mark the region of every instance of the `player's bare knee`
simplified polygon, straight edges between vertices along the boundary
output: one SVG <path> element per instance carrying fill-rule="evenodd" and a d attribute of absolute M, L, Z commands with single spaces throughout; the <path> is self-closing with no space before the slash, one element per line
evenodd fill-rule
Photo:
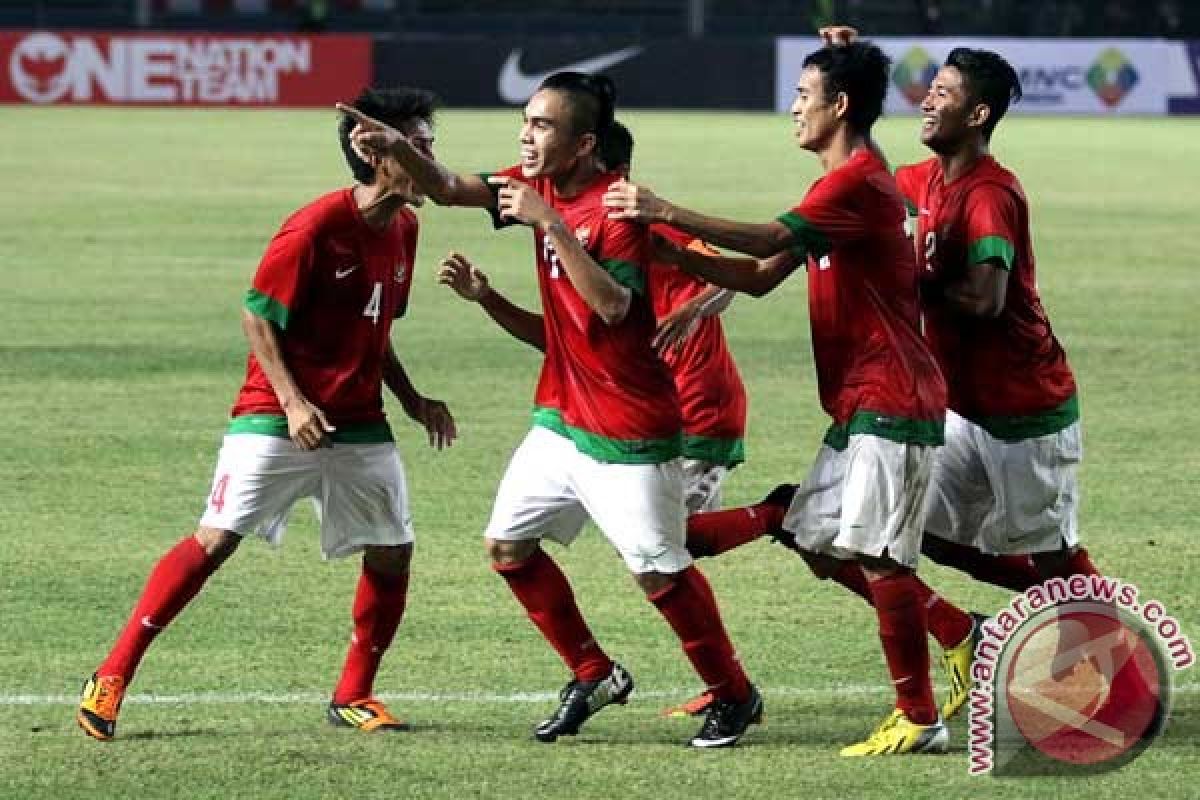
<path fill-rule="evenodd" d="M 530 558 L 537 552 L 539 545 L 536 540 L 522 540 L 518 541 L 498 540 L 487 538 L 485 542 L 486 551 L 493 564 L 506 565 L 518 564 Z"/>
<path fill-rule="evenodd" d="M 208 556 L 214 559 L 219 563 L 224 561 L 235 552 L 242 540 L 242 536 L 231 531 L 201 526 L 195 532 L 194 537 L 203 548 Z"/>
<path fill-rule="evenodd" d="M 363 565 L 375 572 L 391 575 L 398 575 L 406 573 L 410 567 L 413 550 L 412 543 L 393 546 L 368 546 L 364 549 L 363 558 Z"/>
<path fill-rule="evenodd" d="M 858 561 L 869 581 L 882 579 L 906 573 L 913 571 L 885 556 L 876 557 L 860 555 Z"/>
<path fill-rule="evenodd" d="M 1071 558 L 1079 547 L 1065 547 L 1056 551 L 1034 553 L 1030 556 L 1035 567 L 1043 578 L 1053 577 L 1062 573 L 1067 567 Z"/>
<path fill-rule="evenodd" d="M 798 552 L 814 576 L 820 580 L 827 580 L 836 573 L 839 567 L 839 561 L 834 557 L 803 550 L 799 550 Z"/>

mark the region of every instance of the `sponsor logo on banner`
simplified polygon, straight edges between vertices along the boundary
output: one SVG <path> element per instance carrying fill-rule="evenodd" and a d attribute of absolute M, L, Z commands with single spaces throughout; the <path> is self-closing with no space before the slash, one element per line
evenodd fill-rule
<path fill-rule="evenodd" d="M 632 46 L 617 51 L 578 61 L 535 73 L 525 73 L 520 66 L 522 53 L 520 49 L 513 50 L 503 63 L 497 82 L 497 92 L 506 103 L 519 104 L 525 103 L 535 92 L 540 84 L 549 76 L 560 71 L 571 71 L 587 73 L 598 73 L 615 66 L 636 56 L 642 52 L 643 48 L 639 46 Z"/>
<path fill-rule="evenodd" d="M 1164 113 L 1167 109 L 1170 49 L 1176 44 L 1164 40 L 1104 39 L 1061 40 L 1000 38 L 972 39 L 880 37 L 871 39 L 892 59 L 891 85 L 885 108 L 889 112 L 909 113 L 918 109 L 938 68 L 952 49 L 960 46 L 997 51 L 1013 65 L 1022 80 L 1023 100 L 1011 108 L 1014 113 Z M 803 38 L 780 38 L 777 44 L 777 78 L 776 109 L 785 110 L 789 107 L 804 57 L 818 47 L 816 40 Z"/>
<path fill-rule="evenodd" d="M 892 79 L 895 86 L 913 106 L 919 106 L 927 93 L 930 85 L 939 68 L 939 64 L 932 59 L 926 50 L 920 47 L 913 47 L 893 66 Z"/>
<path fill-rule="evenodd" d="M 370 77 L 370 45 L 367 37 L 332 37 L 340 41 L 296 36 L 228 36 L 118 35 L 35 32 L 0 34 L 0 57 L 6 61 L 7 86 L 0 80 L 0 102 L 225 105 L 322 104 L 355 94 Z"/>
<path fill-rule="evenodd" d="M 1122 99 L 1132 90 L 1139 80 L 1138 72 L 1121 51 L 1115 48 L 1107 48 L 1096 60 L 1087 71 L 1086 78 L 1088 85 L 1107 106 L 1112 107 L 1119 105 Z"/>

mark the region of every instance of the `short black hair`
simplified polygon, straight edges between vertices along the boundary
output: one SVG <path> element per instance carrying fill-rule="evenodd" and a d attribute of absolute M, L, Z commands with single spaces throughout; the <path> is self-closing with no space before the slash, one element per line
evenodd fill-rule
<path fill-rule="evenodd" d="M 828 46 L 808 54 L 803 63 L 803 68 L 815 67 L 823 74 L 826 100 L 832 101 L 838 93 L 845 93 L 849 100 L 848 122 L 859 134 L 867 134 L 882 112 L 889 82 L 891 61 L 879 47 L 868 41 L 859 40 L 846 45 Z"/>
<path fill-rule="evenodd" d="M 634 143 L 633 136 L 629 129 L 620 121 L 614 120 L 599 138 L 596 154 L 606 171 L 613 171 L 622 166 L 631 166 Z"/>
<path fill-rule="evenodd" d="M 572 128 L 577 135 L 593 132 L 600 139 L 614 121 L 616 101 L 616 88 L 612 79 L 605 75 L 596 75 L 574 71 L 561 71 L 544 78 L 538 90 L 553 90 L 565 92 L 570 99 Z"/>
<path fill-rule="evenodd" d="M 1008 61 L 997 53 L 988 50 L 959 47 L 949 52 L 944 66 L 956 68 L 963 76 L 965 85 L 972 103 L 981 103 L 989 107 L 991 113 L 982 128 L 985 140 L 989 139 L 996 126 L 1007 111 L 1011 102 L 1018 102 L 1023 97 L 1019 74 Z"/>
<path fill-rule="evenodd" d="M 365 88 L 352 104 L 358 110 L 404 133 L 411 133 L 415 122 L 420 120 L 432 125 L 435 113 L 441 102 L 434 92 L 419 88 L 396 87 L 392 88 Z M 350 134 L 357 123 L 347 115 L 342 115 L 338 128 L 341 147 L 347 163 L 356 181 L 365 184 L 373 183 L 375 176 L 375 169 L 356 154 L 350 143 Z"/>

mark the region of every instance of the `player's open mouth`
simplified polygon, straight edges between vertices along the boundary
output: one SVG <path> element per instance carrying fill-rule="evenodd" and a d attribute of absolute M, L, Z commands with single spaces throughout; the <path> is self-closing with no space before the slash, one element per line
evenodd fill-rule
<path fill-rule="evenodd" d="M 926 115 L 922 117 L 922 130 L 929 130 L 935 127 L 937 120 L 935 116 L 931 115 Z"/>

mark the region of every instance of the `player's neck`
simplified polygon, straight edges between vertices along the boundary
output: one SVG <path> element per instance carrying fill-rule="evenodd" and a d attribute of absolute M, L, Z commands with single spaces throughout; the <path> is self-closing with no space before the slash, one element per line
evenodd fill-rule
<path fill-rule="evenodd" d="M 390 225 L 395 216 L 407 203 L 407 198 L 397 194 L 393 194 L 386 188 L 374 185 L 365 185 L 359 184 L 354 187 L 353 191 L 355 203 L 367 225 L 376 230 L 381 230 Z"/>
<path fill-rule="evenodd" d="M 937 154 L 943 173 L 943 182 L 948 184 L 961 177 L 972 169 L 979 160 L 989 155 L 988 144 L 981 139 L 975 139 L 950 152 Z"/>
<path fill-rule="evenodd" d="M 570 169 L 553 177 L 552 182 L 557 196 L 564 199 L 569 199 L 577 195 L 589 186 L 601 172 L 594 159 L 587 158 L 577 160 Z"/>
<path fill-rule="evenodd" d="M 825 147 L 817 153 L 823 168 L 824 172 L 828 173 L 844 165 L 853 155 L 856 150 L 869 148 L 870 143 L 868 138 L 860 134 L 852 132 L 849 128 L 845 127 L 834 133 Z"/>

